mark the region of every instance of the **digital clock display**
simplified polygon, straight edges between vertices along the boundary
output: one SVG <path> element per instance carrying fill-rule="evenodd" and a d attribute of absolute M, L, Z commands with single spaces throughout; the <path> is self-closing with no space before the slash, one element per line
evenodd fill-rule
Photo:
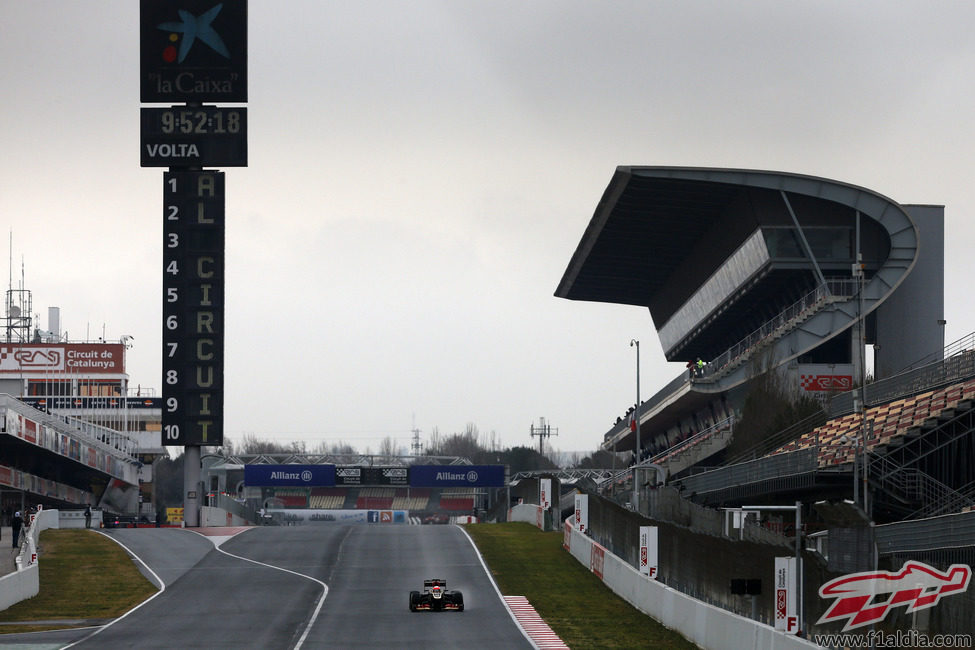
<path fill-rule="evenodd" d="M 182 134 L 186 135 L 195 134 L 236 134 L 241 132 L 246 109 L 204 108 L 195 108 L 177 109 L 164 109 L 159 115 L 159 129 L 162 134 Z"/>
<path fill-rule="evenodd" d="M 141 167 L 168 167 L 172 169 L 197 169 L 203 167 L 220 167 L 247 166 L 247 111 L 246 107 L 176 106 L 165 108 L 141 108 Z"/>

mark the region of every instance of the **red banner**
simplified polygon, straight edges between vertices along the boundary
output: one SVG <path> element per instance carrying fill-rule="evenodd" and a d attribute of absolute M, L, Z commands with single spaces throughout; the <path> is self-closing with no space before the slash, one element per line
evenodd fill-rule
<path fill-rule="evenodd" d="M 23 437 L 26 441 L 37 444 L 37 424 L 31 420 L 24 418 Z"/>
<path fill-rule="evenodd" d="M 596 543 L 592 543 L 591 560 L 591 569 L 594 574 L 601 579 L 603 578 L 603 573 L 605 557 L 605 549 Z"/>

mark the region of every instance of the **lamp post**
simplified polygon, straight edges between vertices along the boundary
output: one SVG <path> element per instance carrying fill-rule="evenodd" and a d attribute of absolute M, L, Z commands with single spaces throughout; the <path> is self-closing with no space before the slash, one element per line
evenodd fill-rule
<path fill-rule="evenodd" d="M 640 412 L 640 354 L 639 341 L 635 339 L 631 339 L 630 344 L 631 347 L 636 347 L 636 399 L 635 414 L 634 414 L 636 426 L 636 464 L 639 464 L 641 457 L 641 435 Z"/>

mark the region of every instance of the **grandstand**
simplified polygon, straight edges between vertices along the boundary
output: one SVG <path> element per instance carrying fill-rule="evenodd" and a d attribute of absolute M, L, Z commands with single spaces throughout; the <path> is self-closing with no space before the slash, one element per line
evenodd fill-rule
<path fill-rule="evenodd" d="M 619 418 L 603 437 L 603 450 L 639 454 L 639 460 L 677 451 L 674 446 L 718 434 L 716 426 L 740 413 L 750 377 L 763 370 L 774 370 L 798 394 L 822 398 L 850 388 L 866 374 L 862 343 L 875 344 L 875 378 L 882 379 L 936 356 L 943 347 L 943 209 L 937 206 L 905 206 L 864 188 L 815 177 L 768 171 L 659 167 L 618 167 L 556 290 L 557 297 L 643 306 L 649 310 L 667 360 L 692 365 L 640 406 L 640 450 L 628 418 Z M 684 452 L 681 471 L 719 452 L 731 435 Z M 918 255 L 920 238 L 927 242 L 924 256 Z"/>
<path fill-rule="evenodd" d="M 804 603 L 805 628 L 815 631 L 826 604 L 812 595 L 828 576 L 880 568 L 897 569 L 910 558 L 944 569 L 953 563 L 975 563 L 975 334 L 944 345 L 944 207 L 901 204 L 868 189 L 818 177 L 766 171 L 669 167 L 619 167 L 608 185 L 556 289 L 556 297 L 640 306 L 648 309 L 667 361 L 680 362 L 686 369 L 642 403 L 625 405 L 602 437 L 602 450 L 629 454 L 628 467 L 600 478 L 589 512 L 591 538 L 633 562 L 637 524 L 668 522 L 678 528 L 668 532 L 671 556 L 661 577 L 668 586 L 748 616 L 748 609 L 727 594 L 727 580 L 769 563 L 756 549 L 743 544 L 721 547 L 729 539 L 792 547 L 802 558 L 803 581 L 811 599 Z M 777 430 L 742 420 L 746 399 L 762 381 L 811 414 Z M 905 614 L 896 627 L 969 633 L 975 598 L 966 595 L 938 608 L 925 623 Z M 776 512 L 794 509 L 801 529 Z M 735 523 L 721 509 L 737 509 L 742 521 Z M 722 574 L 726 567 L 740 563 L 737 573 Z M 747 523 L 746 505 L 758 515 Z"/>
<path fill-rule="evenodd" d="M 730 463 L 678 479 L 676 483 L 701 503 L 731 505 L 771 494 L 786 500 L 813 493 L 817 498 L 851 498 L 854 473 L 864 466 L 863 446 L 866 442 L 866 476 L 873 518 L 880 522 L 936 516 L 971 509 L 975 502 L 975 472 L 970 461 L 975 444 L 975 365 L 953 363 L 960 357 L 972 357 L 967 352 L 884 381 L 866 385 L 867 406 L 863 414 L 850 410 L 851 399 L 836 399 L 828 420 L 818 426 L 808 422 L 805 432 L 794 429 L 784 432 L 789 439 L 751 460 Z M 918 382 L 924 376 L 937 378 L 935 385 Z"/>
<path fill-rule="evenodd" d="M 603 450 L 628 453 L 658 470 L 658 483 L 696 470 L 697 465 L 722 463 L 754 375 L 772 371 L 793 394 L 827 400 L 861 382 L 867 373 L 864 344 L 874 344 L 874 377 L 881 380 L 940 356 L 943 345 L 943 209 L 937 206 L 902 205 L 867 189 L 822 178 L 770 171 L 667 167 L 619 167 L 612 178 L 555 292 L 558 297 L 643 306 L 649 310 L 667 360 L 683 362 L 688 368 L 639 406 L 640 442 L 629 417 L 622 417 L 603 435 Z M 917 242 L 926 241 L 923 257 Z"/>
<path fill-rule="evenodd" d="M 26 504 L 80 508 L 88 504 L 114 514 L 155 518 L 152 462 L 166 453 L 161 444 L 161 401 L 141 386 L 130 387 L 126 366 L 126 352 L 131 346 L 131 337 L 123 336 L 118 342 L 98 341 L 69 341 L 60 328 L 60 309 L 55 307 L 48 308 L 48 330 L 40 329 L 30 290 L 9 288 L 5 296 L 6 311 L 2 318 L 4 337 L 0 344 L 0 489 L 0 514 L 25 509 Z"/>
<path fill-rule="evenodd" d="M 111 513 L 135 513 L 138 509 L 140 462 L 136 456 L 137 447 L 131 439 L 115 430 L 72 417 L 54 415 L 37 410 L 10 395 L 0 394 L 0 493 L 3 511 L 10 513 L 36 506 L 81 509 L 90 504 Z"/>

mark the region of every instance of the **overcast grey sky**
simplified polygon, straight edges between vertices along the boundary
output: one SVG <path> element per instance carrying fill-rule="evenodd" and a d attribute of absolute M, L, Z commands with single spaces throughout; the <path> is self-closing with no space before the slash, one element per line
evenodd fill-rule
<path fill-rule="evenodd" d="M 636 361 L 630 338 L 642 340 L 642 395 L 646 399 L 683 368 L 665 362 L 646 309 L 556 299 L 552 294 L 617 164 L 761 168 L 817 175 L 864 186 L 902 203 L 946 204 L 946 310 L 948 342 L 975 329 L 971 299 L 975 131 L 975 4 L 967 2 L 800 2 L 762 1 L 586 2 L 249 0 L 249 167 L 227 169 L 226 432 L 232 439 L 248 433 L 283 440 L 340 441 L 375 450 L 387 434 L 406 447 L 413 418 L 423 437 L 462 431 L 469 422 L 508 445 L 533 444 L 528 427 L 542 415 L 560 432 L 553 445 L 563 450 L 593 450 L 611 424 L 635 399 Z M 0 0 L 0 111 L 0 225 L 12 232 L 16 283 L 21 263 L 44 327 L 48 306 L 62 307 L 62 326 L 73 338 L 135 336 L 127 365 L 132 383 L 160 389 L 162 169 L 139 168 L 138 1 Z"/>

